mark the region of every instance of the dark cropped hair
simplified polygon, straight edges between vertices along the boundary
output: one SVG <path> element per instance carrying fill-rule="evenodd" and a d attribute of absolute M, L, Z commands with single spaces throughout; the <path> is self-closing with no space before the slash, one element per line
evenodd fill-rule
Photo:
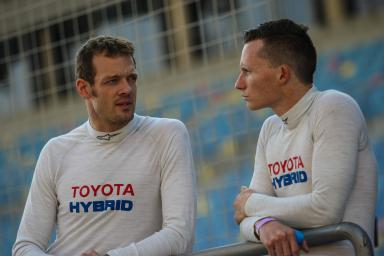
<path fill-rule="evenodd" d="M 297 24 L 290 20 L 286 19 L 281 19 L 264 23 L 254 29 L 245 32 L 244 37 L 244 44 L 254 40 L 261 39 L 264 43 L 263 49 L 261 52 L 261 57 L 268 59 L 272 65 L 276 65 L 287 64 L 293 69 L 296 75 L 301 82 L 308 84 L 313 82 L 313 76 L 316 66 L 316 60 L 317 56 L 315 48 L 312 41 L 307 33 L 308 28 L 303 25 Z"/>
<path fill-rule="evenodd" d="M 94 56 L 98 54 L 102 54 L 108 57 L 127 56 L 131 56 L 135 65 L 137 65 L 133 56 L 134 52 L 134 46 L 131 42 L 126 39 L 108 36 L 98 36 L 90 39 L 83 44 L 77 53 L 76 58 L 76 79 L 80 78 L 85 80 L 92 84 L 94 83 L 95 71 L 92 62 Z"/>

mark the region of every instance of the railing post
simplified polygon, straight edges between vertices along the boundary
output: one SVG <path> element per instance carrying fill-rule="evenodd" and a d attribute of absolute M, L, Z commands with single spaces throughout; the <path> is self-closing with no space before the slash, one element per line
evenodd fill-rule
<path fill-rule="evenodd" d="M 343 222 L 343 223 L 310 229 L 303 230 L 305 240 L 307 241 L 309 246 L 319 246 L 334 242 L 345 240 L 349 240 L 352 244 L 355 250 L 356 256 L 372 256 L 374 255 L 372 243 L 367 233 L 359 226 L 353 223 Z M 195 256 L 254 256 L 266 254 L 267 252 L 266 248 L 260 243 L 243 242 L 209 249 L 194 253 Z"/>
<path fill-rule="evenodd" d="M 352 244 L 355 250 L 356 256 L 360 256 L 373 255 L 373 248 L 372 243 L 368 235 L 361 227 L 356 224 L 347 222 L 343 222 L 343 223 L 312 229 L 304 231 L 304 236 L 307 241 L 309 246 L 316 246 L 343 240 L 349 240 Z"/>

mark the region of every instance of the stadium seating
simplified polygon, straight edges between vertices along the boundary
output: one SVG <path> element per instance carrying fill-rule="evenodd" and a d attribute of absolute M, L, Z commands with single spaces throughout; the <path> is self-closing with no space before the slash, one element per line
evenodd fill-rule
<path fill-rule="evenodd" d="M 138 110 L 139 114 L 177 118 L 186 123 L 191 135 L 194 155 L 197 163 L 199 181 L 211 181 L 200 183 L 206 187 L 199 187 L 199 200 L 207 202 L 199 213 L 196 226 L 196 241 L 194 250 L 200 250 L 241 240 L 238 229 L 233 219 L 232 203 L 241 185 L 248 185 L 252 175 L 253 156 L 255 145 L 246 145 L 241 136 L 252 135 L 256 141 L 258 132 L 266 116 L 272 113 L 268 110 L 251 113 L 246 107 L 239 94 L 234 99 L 233 86 L 236 76 L 234 72 L 209 84 L 197 84 L 191 89 L 180 88 L 167 95 L 162 95 L 157 104 L 146 106 L 138 104 Z M 319 56 L 318 67 L 315 78 L 315 84 L 320 90 L 332 88 L 346 92 L 355 98 L 360 105 L 365 116 L 370 121 L 384 114 L 384 41 L 380 39 L 348 49 L 329 52 Z M 16 202 L 20 205 L 24 204 L 27 189 L 32 177 L 32 171 L 38 155 L 47 139 L 38 132 L 26 134 L 14 139 L 15 145 L 11 146 L 0 145 L 0 213 L 1 233 L 0 252 L 9 251 L 16 234 L 21 211 L 18 212 L 19 216 L 11 219 L 4 213 L 10 204 Z M 384 222 L 384 157 L 384 137 L 372 138 L 379 166 L 379 193 L 377 214 L 380 224 Z M 238 152 L 243 146 L 246 150 L 251 146 L 245 157 Z M 49 134 L 58 134 L 63 131 L 57 129 Z M 210 173 L 202 171 L 215 169 Z M 382 244 L 380 250 L 384 250 Z"/>

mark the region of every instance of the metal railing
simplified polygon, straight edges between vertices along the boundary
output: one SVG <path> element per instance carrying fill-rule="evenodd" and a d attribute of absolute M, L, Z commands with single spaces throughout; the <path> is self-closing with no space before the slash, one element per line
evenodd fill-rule
<path fill-rule="evenodd" d="M 317 246 L 344 240 L 349 240 L 352 244 L 355 250 L 356 256 L 373 256 L 374 254 L 372 243 L 368 235 L 360 226 L 353 223 L 343 222 L 343 223 L 310 229 L 303 230 L 305 240 L 306 240 L 309 246 Z M 252 256 L 267 254 L 267 249 L 260 243 L 242 242 L 240 243 L 232 244 L 220 247 L 212 248 L 192 254 L 198 256 Z"/>

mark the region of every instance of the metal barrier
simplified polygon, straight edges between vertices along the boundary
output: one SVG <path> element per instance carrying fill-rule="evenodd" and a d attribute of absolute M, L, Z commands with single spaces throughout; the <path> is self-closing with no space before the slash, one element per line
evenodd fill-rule
<path fill-rule="evenodd" d="M 344 240 L 349 240 L 352 244 L 355 250 L 356 256 L 373 256 L 374 254 L 372 243 L 368 235 L 360 226 L 353 223 L 343 222 L 343 223 L 310 229 L 303 230 L 305 240 L 306 240 L 309 246 L 317 246 Z M 243 242 L 241 243 L 237 243 L 205 250 L 192 254 L 198 256 L 252 256 L 267 254 L 266 248 L 260 243 Z"/>

